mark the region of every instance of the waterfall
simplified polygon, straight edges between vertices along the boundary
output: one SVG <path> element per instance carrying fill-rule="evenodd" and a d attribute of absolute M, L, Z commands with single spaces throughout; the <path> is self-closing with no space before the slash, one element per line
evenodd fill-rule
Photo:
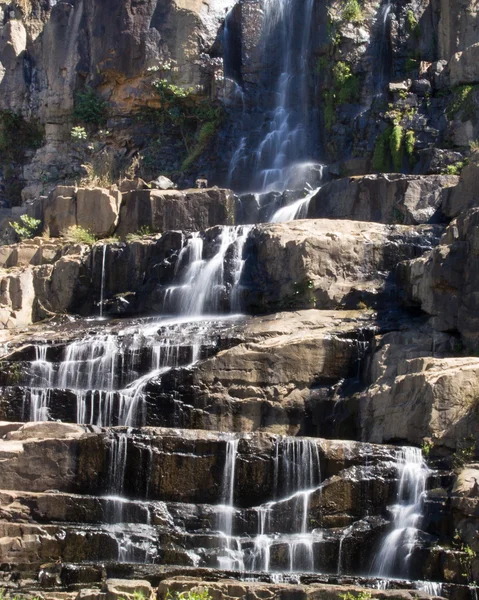
<path fill-rule="evenodd" d="M 101 281 L 100 304 L 100 319 L 103 318 L 103 308 L 104 296 L 105 276 L 106 254 L 107 248 L 107 244 L 103 244 L 102 263 Z"/>
<path fill-rule="evenodd" d="M 392 530 L 384 539 L 373 563 L 372 572 L 380 577 L 389 577 L 395 575 L 407 577 L 408 571 L 408 563 L 414 546 L 417 533 L 417 528 L 422 516 L 422 510 L 423 496 L 429 471 L 423 459 L 420 448 L 404 447 L 398 450 L 396 467 L 398 472 L 399 480 L 397 495 L 397 503 L 393 508 L 394 517 Z"/>
<path fill-rule="evenodd" d="M 222 482 L 222 504 L 218 508 L 219 529 L 224 538 L 224 555 L 218 557 L 219 567 L 223 569 L 229 569 L 244 570 L 244 562 L 242 549 L 240 540 L 232 536 L 233 526 L 233 519 L 235 511 L 234 506 L 234 486 L 237 454 L 238 450 L 239 438 L 231 437 L 226 440 L 226 454 Z"/>
<path fill-rule="evenodd" d="M 53 363 L 47 360 L 47 346 L 37 345 L 35 360 L 31 362 L 31 374 L 24 389 L 23 414 L 32 421 L 48 420 L 52 389 L 68 390 L 76 400 L 76 422 L 104 427 L 113 425 L 142 426 L 147 422 L 146 388 L 153 379 L 159 378 L 172 368 L 192 365 L 199 359 L 202 346 L 216 346 L 216 341 L 212 334 L 212 328 L 205 318 L 208 313 L 217 313 L 229 306 L 230 310 L 239 312 L 241 304 L 241 277 L 245 263 L 244 248 L 251 226 L 221 227 L 217 236 L 215 253 L 206 260 L 203 255 L 210 251 L 200 233 L 194 233 L 186 240 L 179 254 L 175 268 L 173 285 L 166 289 L 164 297 L 165 312 L 179 312 L 181 316 L 176 318 L 156 318 L 115 333 L 96 333 L 66 344 L 61 362 Z M 102 289 L 105 277 L 105 245 L 103 252 Z M 228 318 L 219 316 L 216 321 Z"/>
<path fill-rule="evenodd" d="M 121 496 L 123 490 L 127 456 L 127 434 L 121 433 L 117 433 L 110 438 L 110 453 L 108 477 L 108 488 L 111 494 Z"/>
<path fill-rule="evenodd" d="M 220 313 L 222 306 L 222 300 L 229 303 L 232 308 L 237 311 L 240 307 L 239 288 L 240 280 L 244 264 L 243 255 L 243 249 L 251 227 L 247 226 L 229 227 L 222 227 L 217 239 L 218 247 L 214 255 L 208 260 L 204 259 L 205 246 L 204 241 L 199 233 L 192 234 L 183 247 L 179 255 L 173 284 L 166 289 L 164 297 L 163 308 L 164 313 L 179 313 L 185 317 Z M 229 289 L 226 278 L 225 262 L 229 253 L 233 253 L 233 281 Z"/>
<path fill-rule="evenodd" d="M 377 49 L 376 62 L 379 66 L 376 72 L 375 85 L 375 95 L 382 94 L 386 83 L 390 78 L 391 60 L 392 62 L 390 43 L 390 15 L 393 7 L 392 0 L 385 0 L 378 11 L 377 22 Z"/>
<path fill-rule="evenodd" d="M 270 219 L 270 223 L 276 223 L 285 222 L 293 220 L 307 218 L 310 201 L 319 191 L 320 186 L 308 193 L 305 197 L 277 210 Z"/>
<path fill-rule="evenodd" d="M 418 581 L 415 586 L 418 590 L 422 591 L 431 596 L 437 597 L 441 597 L 443 593 L 443 584 L 439 582 L 422 581 Z"/>
<path fill-rule="evenodd" d="M 24 396 L 22 413 L 24 418 L 33 421 L 48 421 L 49 417 L 50 389 L 54 375 L 53 366 L 47 359 L 48 345 L 35 345 L 35 360 L 31 362 L 31 382 L 32 386 L 27 390 Z"/>
<path fill-rule="evenodd" d="M 296 0 L 265 0 L 261 39 L 263 40 L 262 55 L 266 66 L 263 74 L 264 84 L 263 96 L 266 104 L 263 108 L 264 120 L 260 129 L 260 138 L 258 142 L 242 139 L 230 163 L 230 179 L 234 178 L 235 172 L 241 169 L 248 171 L 252 168 L 251 187 L 256 190 L 270 190 L 283 191 L 287 177 L 287 169 L 295 163 L 306 161 L 310 156 L 311 111 L 309 109 L 308 68 L 314 0 L 306 0 L 300 3 Z M 252 137 L 257 139 L 257 130 Z"/>

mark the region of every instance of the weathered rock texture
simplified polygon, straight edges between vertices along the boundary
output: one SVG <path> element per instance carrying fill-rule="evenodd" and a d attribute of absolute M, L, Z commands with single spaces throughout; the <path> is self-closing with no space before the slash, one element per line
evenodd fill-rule
<path fill-rule="evenodd" d="M 441 221 L 441 208 L 451 194 L 451 188 L 457 185 L 458 176 L 410 176 L 393 175 L 372 175 L 335 180 L 324 185 L 310 203 L 308 217 L 316 218 L 346 219 L 384 223 L 413 224 L 437 222 Z"/>
<path fill-rule="evenodd" d="M 428 245 L 435 245 L 442 228 L 433 226 L 408 227 L 399 225 L 387 226 L 378 224 L 335 220 L 303 220 L 283 224 L 259 225 L 250 236 L 250 251 L 252 255 L 250 270 L 252 293 L 246 299 L 246 307 L 266 311 L 281 308 L 303 308 L 315 306 L 322 309 L 345 307 L 355 308 L 360 300 L 368 305 L 375 304 L 378 294 L 386 288 L 388 274 L 397 263 L 418 252 L 422 253 Z"/>
<path fill-rule="evenodd" d="M 53 237 L 57 237 L 67 232 L 70 227 L 77 226 L 87 230 L 96 237 L 105 238 L 114 234 L 124 237 L 128 234 L 140 231 L 161 232 L 170 230 L 199 231 L 218 225 L 234 225 L 234 196 L 229 190 L 211 189 L 177 191 L 173 190 L 157 190 L 143 189 L 121 193 L 115 186 L 109 189 L 98 188 L 82 188 L 59 186 L 53 190 L 36 213 L 43 223 L 43 230 Z"/>
<path fill-rule="evenodd" d="M 479 333 L 477 298 L 478 283 L 477 276 L 477 231 L 479 224 L 479 209 L 472 209 L 462 213 L 449 225 L 438 247 L 418 259 L 405 263 L 400 267 L 408 302 L 417 303 L 427 313 L 433 317 L 434 327 L 441 331 L 459 331 L 465 344 L 469 347 L 476 347 Z"/>

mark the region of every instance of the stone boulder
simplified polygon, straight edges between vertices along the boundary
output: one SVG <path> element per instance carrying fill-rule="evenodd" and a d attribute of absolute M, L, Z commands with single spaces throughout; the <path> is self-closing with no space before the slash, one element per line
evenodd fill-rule
<path fill-rule="evenodd" d="M 15 327 L 21 327 L 30 324 L 33 318 L 33 304 L 35 299 L 34 278 L 32 270 L 27 269 L 6 274 L 0 274 L 0 329 L 9 329 Z"/>
<path fill-rule="evenodd" d="M 69 228 L 73 226 L 78 226 L 88 230 L 94 235 L 100 237 L 106 237 L 113 234 L 118 224 L 121 200 L 121 193 L 115 188 L 106 189 L 100 188 L 82 188 L 57 186 L 43 203 L 43 224 L 44 230 L 54 237 L 58 237 Z"/>
<path fill-rule="evenodd" d="M 436 245 L 442 228 L 438 226 L 426 226 L 410 227 L 401 225 L 387 226 L 381 224 L 342 220 L 304 220 L 278 224 L 260 225 L 254 228 L 248 239 L 249 258 L 247 262 L 244 284 L 248 289 L 244 299 L 245 309 L 265 312 L 284 309 L 312 308 L 329 309 L 340 307 L 355 308 L 360 301 L 369 306 L 376 303 L 381 291 L 385 289 L 388 275 L 400 261 L 424 252 L 427 248 Z"/>
<path fill-rule="evenodd" d="M 353 220 L 387 223 L 413 224 L 438 222 L 441 216 L 440 211 L 442 205 L 458 182 L 458 176 L 434 175 L 427 176 L 415 175 L 383 174 L 339 179 L 325 184 L 311 201 L 308 213 L 308 218 L 341 218 Z"/>
<path fill-rule="evenodd" d="M 163 580 L 158 587 L 157 600 L 166 600 L 168 591 L 181 592 L 194 591 L 200 591 L 207 588 L 213 600 L 239 600 L 245 598 L 268 598 L 272 600 L 288 600 L 292 598 L 296 600 L 341 600 L 344 596 L 357 598 L 366 593 L 370 598 L 379 598 L 383 600 L 412 600 L 418 597 L 430 597 L 416 590 L 390 590 L 382 591 L 370 589 L 365 592 L 364 588 L 358 586 L 346 585 L 316 584 L 305 585 L 285 584 L 267 584 L 258 582 L 206 581 L 180 576 Z"/>
<path fill-rule="evenodd" d="M 73 186 L 57 186 L 44 201 L 42 206 L 43 218 L 42 217 L 44 231 L 49 233 L 52 237 L 56 237 L 60 236 L 62 232 L 77 224 L 76 215 L 76 207 L 75 200 L 77 188 Z"/>
<path fill-rule="evenodd" d="M 107 579 L 102 587 L 101 593 L 106 594 L 106 600 L 118 600 L 122 599 L 129 600 L 134 600 L 139 593 L 146 600 L 150 600 L 154 594 L 152 586 L 148 581 L 140 580 Z"/>
<path fill-rule="evenodd" d="M 81 188 L 77 190 L 76 203 L 76 215 L 77 225 L 90 231 L 92 234 L 101 238 L 111 236 L 115 231 L 119 221 L 119 217 L 121 201 L 121 194 L 118 190 L 111 188 L 108 190 L 100 188 Z"/>
<path fill-rule="evenodd" d="M 139 190 L 124 194 L 117 234 L 123 237 L 128 233 L 147 228 L 151 231 L 160 232 L 171 230 L 200 231 L 216 225 L 234 225 L 235 201 L 232 191 L 216 188 L 196 190 Z"/>

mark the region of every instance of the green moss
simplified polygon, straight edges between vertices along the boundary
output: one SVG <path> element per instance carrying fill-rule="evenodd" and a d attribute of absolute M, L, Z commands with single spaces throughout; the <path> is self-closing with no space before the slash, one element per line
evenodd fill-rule
<path fill-rule="evenodd" d="M 393 127 L 389 126 L 381 133 L 377 136 L 372 161 L 372 166 L 374 171 L 381 173 L 390 171 L 390 166 L 391 162 L 390 155 L 390 139 Z"/>
<path fill-rule="evenodd" d="M 403 156 L 403 139 L 404 133 L 403 129 L 399 124 L 394 125 L 390 135 L 389 144 L 393 167 L 395 172 L 399 172 L 402 170 Z"/>
<path fill-rule="evenodd" d="M 453 99 L 452 101 L 446 110 L 446 114 L 449 120 L 453 120 L 459 112 L 461 114 L 461 118 L 463 122 L 474 118 L 476 113 L 476 108 L 474 100 L 474 92 L 479 89 L 479 85 L 463 85 L 455 88 L 453 94 Z"/>
<path fill-rule="evenodd" d="M 414 153 L 416 141 L 416 137 L 415 132 L 411 130 L 407 130 L 405 134 L 404 139 L 405 151 L 409 161 L 410 165 L 414 164 Z"/>
<path fill-rule="evenodd" d="M 338 61 L 333 68 L 333 84 L 338 104 L 355 103 L 359 98 L 359 79 L 352 73 L 350 65 L 342 61 Z"/>
<path fill-rule="evenodd" d="M 406 16 L 407 29 L 412 36 L 417 39 L 421 36 L 421 31 L 419 23 L 412 9 L 408 9 Z"/>

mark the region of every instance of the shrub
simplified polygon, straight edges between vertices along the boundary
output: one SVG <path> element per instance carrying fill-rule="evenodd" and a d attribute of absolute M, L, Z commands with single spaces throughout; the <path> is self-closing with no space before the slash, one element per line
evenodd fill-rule
<path fill-rule="evenodd" d="M 65 231 L 61 232 L 61 235 L 67 242 L 77 244 L 86 244 L 91 245 L 95 243 L 97 239 L 90 231 L 80 226 L 71 226 Z"/>
<path fill-rule="evenodd" d="M 451 175 L 460 175 L 461 172 L 464 166 L 464 162 L 463 161 L 459 161 L 454 164 L 446 166 L 446 174 Z"/>
<path fill-rule="evenodd" d="M 17 222 L 11 222 L 9 223 L 21 240 L 29 239 L 34 237 L 38 231 L 41 225 L 41 221 L 27 215 L 21 215 L 20 218 L 21 223 Z"/>
<path fill-rule="evenodd" d="M 200 589 L 196 588 L 196 590 L 190 590 L 182 592 L 168 590 L 166 596 L 166 600 L 212 600 L 212 599 L 207 588 Z"/>
<path fill-rule="evenodd" d="M 75 93 L 73 116 L 75 120 L 81 123 L 100 127 L 106 123 L 107 113 L 107 103 L 97 94 L 93 88 L 87 86 L 82 90 Z"/>
<path fill-rule="evenodd" d="M 346 0 L 346 3 L 342 15 L 343 20 L 347 22 L 358 23 L 362 22 L 364 19 L 361 7 L 358 0 Z"/>

